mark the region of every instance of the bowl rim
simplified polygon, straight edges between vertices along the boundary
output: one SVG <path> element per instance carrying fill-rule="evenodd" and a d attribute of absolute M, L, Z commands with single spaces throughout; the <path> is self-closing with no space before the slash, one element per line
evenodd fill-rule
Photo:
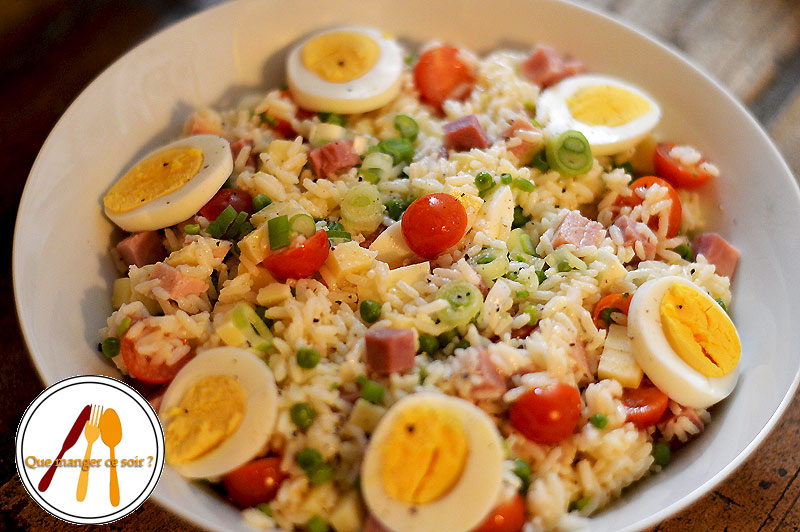
<path fill-rule="evenodd" d="M 47 378 L 45 370 L 31 347 L 34 343 L 29 328 L 22 318 L 20 289 L 16 273 L 21 266 L 19 249 L 21 245 L 18 236 L 22 223 L 20 215 L 33 194 L 30 182 L 43 154 L 54 140 L 54 134 L 75 105 L 87 96 L 87 90 L 110 71 L 118 68 L 148 43 L 179 26 L 201 17 L 207 17 L 216 12 L 230 9 L 253 2 L 253 0 L 231 0 L 206 8 L 174 21 L 148 35 L 107 66 L 90 81 L 70 103 L 52 127 L 40 149 L 28 174 L 16 213 L 12 246 L 12 259 L 11 264 L 13 292 L 17 322 L 31 360 L 40 379 L 46 387 L 56 383 Z M 793 177 L 788 185 L 800 203 L 800 184 L 772 139 L 749 109 L 742 104 L 732 93 L 693 59 L 671 43 L 662 40 L 647 30 L 621 20 L 595 6 L 581 4 L 574 0 L 541 0 L 554 4 L 559 4 L 599 17 L 614 26 L 616 31 L 630 32 L 668 53 L 707 82 L 745 117 L 750 127 L 767 146 L 773 159 L 778 162 L 786 174 Z M 618 531 L 620 532 L 637 532 L 653 526 L 679 513 L 713 490 L 745 462 L 772 432 L 794 398 L 800 384 L 800 365 L 798 365 L 791 383 L 779 405 L 753 439 L 740 451 L 738 455 L 717 473 L 688 493 L 678 501 Z M 196 526 L 208 530 L 223 530 L 210 527 L 181 506 L 170 503 L 155 489 L 151 499 L 162 508 Z"/>

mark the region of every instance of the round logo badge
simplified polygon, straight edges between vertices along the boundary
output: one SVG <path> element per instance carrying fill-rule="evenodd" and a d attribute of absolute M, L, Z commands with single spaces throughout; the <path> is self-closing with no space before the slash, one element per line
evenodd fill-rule
<path fill-rule="evenodd" d="M 62 520 L 77 524 L 103 524 L 119 519 L 131 513 L 148 498 L 156 486 L 164 467 L 164 434 L 154 409 L 136 390 L 118 380 L 108 377 L 92 375 L 67 378 L 45 389 L 26 410 L 19 425 L 16 440 L 16 466 L 23 485 L 30 495 L 42 508 Z"/>

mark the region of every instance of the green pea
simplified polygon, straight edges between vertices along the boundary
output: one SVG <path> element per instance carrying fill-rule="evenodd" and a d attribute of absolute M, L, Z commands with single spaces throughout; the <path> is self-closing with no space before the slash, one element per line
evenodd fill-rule
<path fill-rule="evenodd" d="M 660 442 L 653 445 L 652 452 L 653 459 L 655 464 L 665 468 L 670 462 L 671 458 L 671 451 L 669 447 L 666 443 Z"/>
<path fill-rule="evenodd" d="M 118 355 L 120 351 L 120 340 L 115 337 L 108 337 L 102 340 L 102 351 L 105 356 L 109 358 L 112 358 Z"/>
<path fill-rule="evenodd" d="M 196 235 L 200 232 L 200 228 L 201 229 L 199 224 L 188 224 L 184 226 L 184 233 L 188 235 Z"/>
<path fill-rule="evenodd" d="M 297 363 L 301 368 L 310 369 L 316 367 L 320 360 L 320 354 L 314 347 L 310 347 L 298 349 L 296 356 Z"/>
<path fill-rule="evenodd" d="M 333 476 L 333 471 L 330 465 L 324 463 L 316 467 L 310 469 L 306 471 L 308 477 L 310 482 L 315 485 L 323 484 L 331 480 Z"/>
<path fill-rule="evenodd" d="M 295 455 L 295 462 L 305 471 L 317 467 L 325 463 L 320 452 L 318 450 L 311 448 L 304 448 Z"/>
<path fill-rule="evenodd" d="M 608 418 L 604 414 L 598 413 L 590 416 L 589 420 L 592 425 L 599 429 L 604 429 L 608 423 Z"/>
<path fill-rule="evenodd" d="M 385 203 L 386 211 L 387 215 L 394 220 L 399 220 L 402 215 L 408 206 L 408 203 L 401 199 L 394 198 Z"/>
<path fill-rule="evenodd" d="M 376 322 L 381 316 L 382 308 L 380 302 L 373 300 L 363 300 L 360 305 L 360 313 L 363 321 L 370 324 Z"/>
<path fill-rule="evenodd" d="M 476 175 L 474 181 L 475 185 L 481 193 L 482 193 L 492 188 L 495 184 L 494 180 L 491 175 L 487 172 L 481 172 Z"/>
<path fill-rule="evenodd" d="M 381 404 L 383 400 L 383 396 L 385 391 L 385 387 L 379 383 L 368 379 L 361 375 L 357 380 L 361 386 L 360 397 L 369 402 L 375 404 Z"/>
<path fill-rule="evenodd" d="M 299 429 L 304 430 L 311 426 L 317 414 L 315 410 L 307 403 L 297 403 L 290 408 L 290 416 L 293 422 Z"/>
<path fill-rule="evenodd" d="M 305 527 L 308 532 L 329 532 L 330 530 L 329 525 L 319 516 L 315 514 L 312 518 L 307 521 Z"/>
<path fill-rule="evenodd" d="M 457 330 L 453 329 L 439 335 L 437 338 L 441 347 L 445 347 L 458 335 Z"/>
<path fill-rule="evenodd" d="M 438 340 L 434 335 L 423 333 L 419 335 L 418 343 L 419 341 L 419 353 L 425 353 L 430 356 L 434 356 L 438 353 L 440 346 Z"/>
<path fill-rule="evenodd" d="M 263 194 L 258 194 L 252 198 L 252 207 L 255 213 L 261 210 L 272 203 L 272 201 L 267 195 Z"/>
<path fill-rule="evenodd" d="M 519 477 L 522 483 L 519 492 L 523 493 L 527 492 L 531 482 L 532 471 L 530 465 L 524 460 L 518 458 L 513 461 L 514 465 L 513 472 L 517 477 Z"/>

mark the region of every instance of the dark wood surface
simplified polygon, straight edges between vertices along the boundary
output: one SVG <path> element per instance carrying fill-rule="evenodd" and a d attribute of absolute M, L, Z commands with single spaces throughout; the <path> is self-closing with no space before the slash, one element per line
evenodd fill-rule
<path fill-rule="evenodd" d="M 42 387 L 19 332 L 13 299 L 10 268 L 12 235 L 17 206 L 28 172 L 47 134 L 68 105 L 93 78 L 129 48 L 162 27 L 208 5 L 216 4 L 217 0 L 13 0 L 0 2 L 0 234 L 5 244 L 0 259 L 0 530 L 56 531 L 76 528 L 49 516 L 29 498 L 16 477 L 14 465 L 14 436 L 21 413 Z M 800 172 L 800 2 L 793 0 L 584 0 L 578 2 L 619 18 L 679 48 L 739 97 L 768 131 L 797 176 Z M 655 527 L 652 532 L 726 531 L 733 532 L 800 530 L 800 452 L 800 399 L 796 397 L 776 429 L 746 463 L 708 495 L 683 512 Z M 197 530 L 149 501 L 131 516 L 98 529 L 125 531 Z"/>

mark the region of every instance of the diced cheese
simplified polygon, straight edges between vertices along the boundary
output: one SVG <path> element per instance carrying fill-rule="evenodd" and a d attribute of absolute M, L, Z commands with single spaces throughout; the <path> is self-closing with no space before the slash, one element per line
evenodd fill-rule
<path fill-rule="evenodd" d="M 377 252 L 376 259 L 385 262 L 391 267 L 396 267 L 402 264 L 404 260 L 411 258 L 415 255 L 406 242 L 402 232 L 401 221 L 397 221 L 392 224 L 377 237 L 370 246 L 369 250 Z"/>
<path fill-rule="evenodd" d="M 246 342 L 246 338 L 242 332 L 234 323 L 232 317 L 232 312 L 228 312 L 223 316 L 217 319 L 214 324 L 216 333 L 223 342 L 228 346 L 237 347 L 244 345 Z"/>
<path fill-rule="evenodd" d="M 350 422 L 367 433 L 372 433 L 380 420 L 386 412 L 386 408 L 371 403 L 361 398 L 356 400 L 350 415 Z"/>
<path fill-rule="evenodd" d="M 511 233 L 514 214 L 514 205 L 513 194 L 509 185 L 500 185 L 491 194 L 481 208 L 474 229 L 484 232 L 489 238 L 506 241 Z"/>
<path fill-rule="evenodd" d="M 598 368 L 598 376 L 602 379 L 614 379 L 620 382 L 624 387 L 637 388 L 643 377 L 643 371 L 636 362 L 632 352 L 632 346 L 627 334 L 627 328 L 613 323 L 609 328 L 603 351 L 600 357 Z"/>
<path fill-rule="evenodd" d="M 129 277 L 123 277 L 115 280 L 113 284 L 111 303 L 114 310 L 118 309 L 124 304 L 130 302 L 132 294 L 131 281 Z"/>
<path fill-rule="evenodd" d="M 258 304 L 267 307 L 279 304 L 287 299 L 291 296 L 291 289 L 287 284 L 277 283 L 272 283 L 260 289 L 256 298 Z"/>
<path fill-rule="evenodd" d="M 616 257 L 612 257 L 612 260 L 602 263 L 606 266 L 601 269 L 597 277 L 600 290 L 605 291 L 617 281 L 624 278 L 628 273 L 623 264 Z"/>
<path fill-rule="evenodd" d="M 336 532 L 358 532 L 362 530 L 364 518 L 364 511 L 357 493 L 353 490 L 341 497 L 338 503 L 329 517 L 329 522 Z"/>
<path fill-rule="evenodd" d="M 269 251 L 269 240 L 266 232 L 267 226 L 263 225 L 248 234 L 238 242 L 238 246 L 242 255 L 256 265 L 265 259 Z"/>
<path fill-rule="evenodd" d="M 390 270 L 387 277 L 387 283 L 390 288 L 396 286 L 401 280 L 412 286 L 419 281 L 425 281 L 430 271 L 430 264 L 428 261 L 419 263 Z"/>
<path fill-rule="evenodd" d="M 338 244 L 332 249 L 325 264 L 329 270 L 335 283 L 352 273 L 358 273 L 369 269 L 378 253 L 364 248 L 354 241 Z"/>

